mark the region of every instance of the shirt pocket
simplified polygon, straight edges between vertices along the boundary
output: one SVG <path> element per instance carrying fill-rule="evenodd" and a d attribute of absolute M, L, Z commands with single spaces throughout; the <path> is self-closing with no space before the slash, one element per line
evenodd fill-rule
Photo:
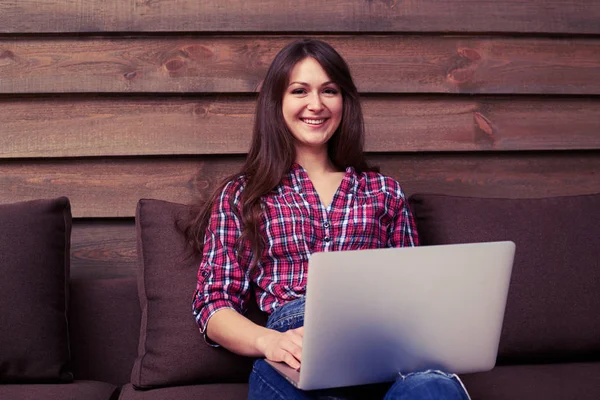
<path fill-rule="evenodd" d="M 357 196 L 353 204 L 348 213 L 348 228 L 346 233 L 349 245 L 346 249 L 348 250 L 380 248 L 386 247 L 388 236 L 389 228 L 393 220 L 392 197 L 387 193 L 382 191 L 377 193 L 366 196 Z"/>
<path fill-rule="evenodd" d="M 270 258 L 292 260 L 296 262 L 307 259 L 314 240 L 314 228 L 312 222 L 312 212 L 309 206 L 300 193 L 289 192 L 282 195 L 272 196 L 265 200 L 264 215 L 262 226 L 266 241 L 264 257 Z"/>

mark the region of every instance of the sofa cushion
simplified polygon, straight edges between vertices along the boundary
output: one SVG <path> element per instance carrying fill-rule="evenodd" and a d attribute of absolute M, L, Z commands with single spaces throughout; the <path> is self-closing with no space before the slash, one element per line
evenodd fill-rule
<path fill-rule="evenodd" d="M 139 269 L 138 278 L 138 287 L 142 316 L 138 354 L 132 372 L 131 383 L 139 388 L 193 383 L 214 382 L 247 382 L 252 363 L 251 359 L 235 355 L 222 348 L 214 348 L 207 345 L 199 331 L 192 314 L 192 297 L 195 290 L 200 257 L 189 253 L 183 234 L 177 227 L 177 222 L 188 214 L 188 206 L 156 200 L 139 200 L 136 216 L 137 240 Z"/>
<path fill-rule="evenodd" d="M 67 280 L 69 275 L 71 216 L 69 200 L 65 197 L 52 200 L 40 200 L 0 205 L 0 266 L 2 274 L 0 281 L 0 382 L 53 381 L 69 381 L 73 378 L 68 366 L 70 356 L 67 317 L 68 291 Z"/>
<path fill-rule="evenodd" d="M 234 383 L 222 384 L 206 384 L 183 386 L 178 386 L 148 390 L 137 390 L 131 385 L 125 385 L 118 400 L 162 400 L 166 399 L 189 400 L 208 399 L 231 400 L 243 400 L 248 398 L 248 384 L 240 383 Z"/>
<path fill-rule="evenodd" d="M 525 399 L 563 400 L 565 399 L 594 400 L 600 399 L 600 386 L 597 381 L 600 374 L 600 362 L 592 363 L 573 363 L 529 365 L 499 366 L 488 372 L 460 376 L 472 399 L 500 400 Z"/>
<path fill-rule="evenodd" d="M 499 351 L 500 362 L 532 361 L 530 362 L 600 359 L 600 291 L 597 286 L 600 281 L 600 194 L 532 199 L 492 199 L 418 194 L 408 199 L 415 215 L 422 245 L 509 240 L 516 242 L 516 252 Z"/>
<path fill-rule="evenodd" d="M 600 373 L 600 363 L 567 363 L 563 364 L 508 366 L 500 366 L 488 372 L 460 376 L 472 399 L 500 400 L 529 399 L 562 400 L 567 399 L 596 400 L 600 398 L 600 387 L 597 383 L 597 377 Z M 149 400 L 170 399 L 189 400 L 217 398 L 221 400 L 247 399 L 248 384 L 206 384 L 202 385 L 185 386 L 155 389 L 146 391 L 135 390 L 131 385 L 126 385 L 123 389 L 119 400 Z"/>
<path fill-rule="evenodd" d="M 80 400 L 111 400 L 116 398 L 118 387 L 107 383 L 94 381 L 76 381 L 66 384 L 20 384 L 0 385 L 0 399 L 11 400 L 39 400 L 43 399 Z"/>

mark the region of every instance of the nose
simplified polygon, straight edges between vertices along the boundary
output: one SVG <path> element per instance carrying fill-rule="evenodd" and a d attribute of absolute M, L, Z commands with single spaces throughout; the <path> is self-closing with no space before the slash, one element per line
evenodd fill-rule
<path fill-rule="evenodd" d="M 324 107 L 321 97 L 320 97 L 319 93 L 312 93 L 312 94 L 308 96 L 308 101 L 307 108 L 308 110 L 313 112 L 317 112 L 321 111 Z"/>

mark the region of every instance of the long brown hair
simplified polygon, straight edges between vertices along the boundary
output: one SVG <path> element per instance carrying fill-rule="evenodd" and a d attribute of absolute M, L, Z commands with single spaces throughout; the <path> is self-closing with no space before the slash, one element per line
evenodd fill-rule
<path fill-rule="evenodd" d="M 254 256 L 251 267 L 258 262 L 264 248 L 264 239 L 260 233 L 261 197 L 276 188 L 295 160 L 295 149 L 292 135 L 285 122 L 282 111 L 283 96 L 288 84 L 292 69 L 299 62 L 308 57 L 314 58 L 325 71 L 330 79 L 340 87 L 343 100 L 343 110 L 340 125 L 328 143 L 328 155 L 335 168 L 341 171 L 351 165 L 358 173 L 378 169 L 369 167 L 363 154 L 364 138 L 364 122 L 358 93 L 345 60 L 328 44 L 319 40 L 303 39 L 288 44 L 276 55 L 267 72 L 258 96 L 251 146 L 244 164 L 240 171 L 226 178 L 219 186 L 207 202 L 194 204 L 191 218 L 185 230 L 186 235 L 194 250 L 202 252 L 206 230 L 208 226 L 213 205 L 229 181 L 243 176 L 246 183 L 240 198 L 240 206 L 230 205 L 241 222 L 242 231 L 237 243 L 238 250 L 245 244 L 249 244 Z"/>

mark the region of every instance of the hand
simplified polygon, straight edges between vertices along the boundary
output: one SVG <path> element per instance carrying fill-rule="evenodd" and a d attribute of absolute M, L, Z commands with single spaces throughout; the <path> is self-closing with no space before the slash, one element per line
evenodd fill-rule
<path fill-rule="evenodd" d="M 274 330 L 269 330 L 268 334 L 261 337 L 257 340 L 258 345 L 265 357 L 269 360 L 277 362 L 284 362 L 292 368 L 297 370 L 300 368 L 303 332 L 303 327 L 290 330 L 282 333 Z"/>

